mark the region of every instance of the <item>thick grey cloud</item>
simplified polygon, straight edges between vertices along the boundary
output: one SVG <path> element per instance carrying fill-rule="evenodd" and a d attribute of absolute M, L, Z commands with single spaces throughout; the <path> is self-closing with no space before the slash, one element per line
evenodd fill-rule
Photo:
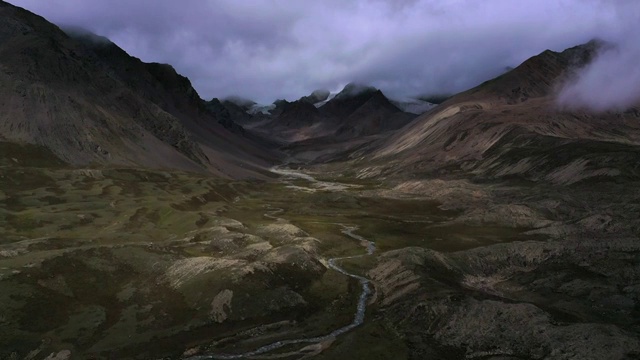
<path fill-rule="evenodd" d="M 368 0 L 325 0 L 321 1 L 269 0 L 242 1 L 232 0 L 203 1 L 199 0 L 68 0 L 62 1 L 8 0 L 45 17 L 56 24 L 79 26 L 109 38 L 131 54 L 144 60 L 170 63 L 180 72 L 189 77 L 203 98 L 220 97 L 237 94 L 263 102 L 270 102 L 277 98 L 295 99 L 318 88 L 336 89 L 351 81 L 371 84 L 394 96 L 458 92 L 486 80 L 546 49 L 559 50 L 593 39 L 621 36 L 621 22 L 630 22 L 620 7 L 639 8 L 637 1 L 573 0 Z"/>
<path fill-rule="evenodd" d="M 640 33 L 640 4 L 635 0 L 627 0 L 618 2 L 616 10 L 617 27 L 613 27 L 607 37 L 614 43 L 605 46 L 592 63 L 588 65 L 578 73 L 576 77 L 562 88 L 558 97 L 559 104 L 564 107 L 575 108 L 585 108 L 597 111 L 624 110 L 629 107 L 640 103 L 640 42 L 637 37 Z"/>

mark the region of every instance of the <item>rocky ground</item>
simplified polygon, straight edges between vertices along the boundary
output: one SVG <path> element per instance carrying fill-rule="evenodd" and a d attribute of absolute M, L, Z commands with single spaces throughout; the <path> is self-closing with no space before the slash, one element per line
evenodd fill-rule
<path fill-rule="evenodd" d="M 402 217 L 404 228 L 385 233 L 396 240 L 393 234 L 401 231 L 414 242 L 393 241 L 396 247 L 380 254 L 366 269 L 376 288 L 370 307 L 371 328 L 361 330 L 358 336 L 366 338 L 380 336 L 380 331 L 403 340 L 404 349 L 395 349 L 403 358 L 476 359 L 640 359 L 640 294 L 638 285 L 640 281 L 640 209 L 638 195 L 631 191 L 638 184 L 606 178 L 565 185 L 517 180 L 485 180 L 468 177 L 444 177 L 427 179 L 389 178 L 378 187 L 360 190 L 363 198 L 433 202 L 449 215 L 422 229 L 407 229 L 418 214 L 427 215 L 424 211 L 415 211 Z M 360 353 L 346 350 L 344 344 L 358 345 L 355 335 L 341 340 L 324 354 L 328 359 L 346 352 L 355 359 Z M 346 173 L 339 164 L 318 166 L 318 174 L 336 178 Z M 356 169 L 351 176 L 363 179 L 380 178 L 373 168 Z M 380 231 L 369 236 L 382 237 Z"/>
<path fill-rule="evenodd" d="M 463 212 L 450 222 L 461 226 L 474 226 L 494 224 L 527 230 L 525 234 L 533 236 L 530 240 L 498 243 L 462 251 L 446 252 L 413 247 L 388 252 L 381 256 L 369 274 L 377 285 L 380 316 L 387 317 L 406 338 L 411 358 L 526 359 L 640 359 L 640 286 L 640 244 L 638 237 L 640 226 L 637 195 L 627 192 L 634 184 L 591 183 L 570 187 L 558 187 L 547 184 L 480 184 L 465 180 L 404 181 L 389 190 L 376 191 L 371 194 L 389 197 L 421 197 L 441 201 L 443 207 Z"/>
<path fill-rule="evenodd" d="M 43 149 L 29 148 L 21 158 L 2 159 L 0 274 L 1 335 L 0 359 L 202 358 L 207 355 L 245 353 L 282 340 L 323 336 L 352 322 L 361 287 L 358 281 L 328 268 L 326 259 L 364 254 L 361 242 L 341 232 L 345 226 L 358 226 L 354 234 L 376 243 L 376 254 L 342 260 L 340 265 L 351 273 L 369 277 L 373 288 L 363 325 L 333 339 L 283 347 L 255 358 L 382 359 L 632 359 L 640 357 L 640 285 L 640 206 L 630 183 L 581 182 L 570 186 L 458 178 L 377 180 L 346 171 L 334 173 L 327 167 L 301 171 L 279 169 L 282 180 L 275 182 L 217 180 L 187 173 L 124 169 L 69 168 Z"/>
<path fill-rule="evenodd" d="M 285 220 L 273 217 L 269 203 L 253 200 L 265 191 L 278 199 L 287 189 L 259 182 L 234 182 L 186 173 L 128 169 L 69 168 L 45 150 L 30 147 L 15 158 L 4 159 L 0 168 L 0 229 L 0 324 L 0 359 L 152 358 L 165 356 L 180 357 L 183 352 L 197 353 L 213 343 L 218 351 L 226 351 L 225 341 L 237 347 L 244 336 L 251 347 L 281 335 L 322 332 L 344 313 L 349 317 L 355 296 L 348 292 L 349 280 L 328 272 L 319 251 L 319 240 Z M 299 325 L 310 315 L 327 311 L 326 296 L 332 297 L 335 316 L 327 322 Z M 267 332 L 262 340 L 254 333 L 263 328 L 278 328 L 276 333 Z"/>

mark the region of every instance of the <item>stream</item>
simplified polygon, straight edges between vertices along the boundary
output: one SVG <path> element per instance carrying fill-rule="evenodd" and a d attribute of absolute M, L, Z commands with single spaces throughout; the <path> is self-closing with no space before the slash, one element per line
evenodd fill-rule
<path fill-rule="evenodd" d="M 343 257 L 329 258 L 327 262 L 329 268 L 344 275 L 358 280 L 361 285 L 361 292 L 357 304 L 353 320 L 351 323 L 336 329 L 325 335 L 315 337 L 281 340 L 258 348 L 252 351 L 240 354 L 216 354 L 196 356 L 187 358 L 189 360 L 230 359 L 238 359 L 252 357 L 270 352 L 288 345 L 320 343 L 334 338 L 348 332 L 362 324 L 364 320 L 368 298 L 371 292 L 370 280 L 364 277 L 349 272 L 337 264 L 340 260 L 353 259 L 371 255 L 376 251 L 375 243 L 361 236 L 354 233 L 359 227 L 336 224 L 342 227 L 341 232 L 355 240 L 359 241 L 361 245 L 365 247 L 367 253 L 359 255 Z M 323 190 L 348 188 L 348 185 L 318 181 L 310 175 L 287 169 L 273 168 L 271 171 L 280 175 L 307 180 Z M 283 209 L 276 209 L 269 214 L 265 214 L 265 217 L 272 219 L 278 219 L 275 215 L 280 213 Z"/>

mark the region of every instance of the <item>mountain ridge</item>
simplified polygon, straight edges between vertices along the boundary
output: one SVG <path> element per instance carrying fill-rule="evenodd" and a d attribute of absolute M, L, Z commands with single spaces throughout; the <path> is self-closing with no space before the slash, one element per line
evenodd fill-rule
<path fill-rule="evenodd" d="M 611 142 L 636 146 L 640 144 L 640 127 L 636 110 L 619 113 L 596 114 L 583 110 L 563 110 L 555 104 L 555 95 L 557 87 L 594 57 L 601 45 L 595 41 L 559 52 L 546 51 L 527 60 L 514 69 L 498 77 L 450 98 L 435 108 L 418 117 L 409 125 L 387 138 L 380 140 L 368 148 L 363 164 L 388 162 L 380 167 L 387 174 L 416 172 L 436 174 L 448 173 L 455 169 L 460 172 L 471 172 L 479 176 L 495 176 L 499 174 L 520 174 L 526 178 L 551 179 L 553 173 L 561 168 L 550 168 L 545 176 L 528 176 L 528 169 L 543 161 L 543 151 L 526 165 L 508 149 L 517 146 L 510 140 L 516 132 L 520 139 L 532 145 L 543 146 L 541 150 L 562 146 L 565 142 L 590 141 L 595 149 L 607 149 L 599 144 Z M 574 157 L 570 156 L 558 167 L 566 167 L 586 159 L 577 151 Z M 601 154 L 605 157 L 618 156 L 614 154 Z M 612 163 L 620 164 L 612 158 Z M 496 172 L 496 167 L 503 169 Z M 618 168 L 621 173 L 627 172 Z"/>
<path fill-rule="evenodd" d="M 41 17 L 4 2 L 0 5 L 0 16 L 4 20 L 0 27 L 0 73 L 3 116 L 0 134 L 5 140 L 32 143 L 46 146 L 65 161 L 75 165 L 94 163 L 105 163 L 123 166 L 165 167 L 193 171 L 207 171 L 223 176 L 261 176 L 259 168 L 268 166 L 269 160 L 277 156 L 219 125 L 214 114 L 210 113 L 188 79 L 180 75 L 169 65 L 142 62 L 132 57 L 111 42 L 95 42 L 74 38 Z"/>

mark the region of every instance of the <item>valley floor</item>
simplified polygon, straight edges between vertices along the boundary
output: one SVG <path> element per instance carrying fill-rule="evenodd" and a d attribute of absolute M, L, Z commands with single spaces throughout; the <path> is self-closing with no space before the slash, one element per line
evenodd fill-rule
<path fill-rule="evenodd" d="M 0 217 L 0 359 L 204 359 L 247 354 L 246 358 L 389 359 L 632 359 L 640 357 L 640 256 L 638 200 L 615 190 L 617 185 L 580 185 L 564 189 L 528 184 L 475 183 L 464 179 L 417 180 L 382 183 L 324 171 L 316 173 L 279 168 L 274 170 L 282 179 L 271 182 L 218 180 L 187 173 L 126 169 L 74 169 L 63 166 L 24 166 L 30 159 L 11 158 L 0 165 Z M 359 299 L 370 280 L 363 323 L 331 336 L 325 336 L 357 321 Z M 317 338 L 315 342 L 288 341 Z"/>

